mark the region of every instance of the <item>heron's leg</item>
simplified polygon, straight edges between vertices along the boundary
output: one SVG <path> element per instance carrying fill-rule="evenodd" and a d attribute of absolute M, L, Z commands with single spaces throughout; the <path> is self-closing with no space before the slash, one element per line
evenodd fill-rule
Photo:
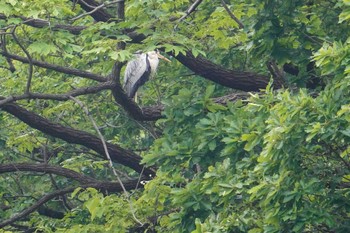
<path fill-rule="evenodd" d="M 134 102 L 137 103 L 138 99 L 138 97 L 136 96 L 138 96 L 136 91 L 134 98 Z"/>
<path fill-rule="evenodd" d="M 153 87 L 156 91 L 157 99 L 158 99 L 157 103 L 160 104 L 161 104 L 161 94 L 159 90 L 159 86 L 156 82 L 155 79 L 152 79 L 151 82 Z"/>

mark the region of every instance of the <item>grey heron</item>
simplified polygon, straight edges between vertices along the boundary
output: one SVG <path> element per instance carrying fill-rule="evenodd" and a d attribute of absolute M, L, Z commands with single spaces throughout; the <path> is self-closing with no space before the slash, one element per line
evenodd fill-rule
<path fill-rule="evenodd" d="M 159 62 L 159 58 L 169 62 L 172 62 L 163 56 L 157 51 L 149 51 L 151 52 L 143 53 L 139 52 L 135 54 L 135 59 L 128 62 L 125 70 L 124 77 L 124 88 L 129 98 L 133 98 L 135 95 L 139 87 L 145 84 L 145 82 L 155 75 Z"/>

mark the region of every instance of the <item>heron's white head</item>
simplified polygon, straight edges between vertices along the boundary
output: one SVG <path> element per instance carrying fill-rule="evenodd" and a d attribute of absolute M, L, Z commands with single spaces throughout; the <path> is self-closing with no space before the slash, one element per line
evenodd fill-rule
<path fill-rule="evenodd" d="M 160 54 L 161 53 L 157 50 L 158 51 L 151 51 L 147 53 L 149 57 L 150 60 L 155 60 L 162 59 L 168 62 L 172 62 L 170 60 Z"/>
<path fill-rule="evenodd" d="M 159 51 L 149 51 L 151 52 L 147 52 L 148 58 L 151 68 L 151 76 L 153 76 L 156 72 L 158 66 L 159 60 L 159 58 L 164 60 L 168 62 L 172 62 L 171 61 L 160 54 Z"/>

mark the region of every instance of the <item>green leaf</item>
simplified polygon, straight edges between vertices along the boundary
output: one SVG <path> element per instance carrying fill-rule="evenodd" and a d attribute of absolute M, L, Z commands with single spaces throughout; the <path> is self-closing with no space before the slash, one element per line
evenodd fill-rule
<path fill-rule="evenodd" d="M 28 51 L 32 53 L 35 53 L 41 55 L 46 55 L 57 52 L 57 47 L 51 44 L 50 44 L 43 42 L 34 42 L 28 47 Z"/>
<path fill-rule="evenodd" d="M 98 208 L 100 205 L 100 201 L 101 201 L 100 197 L 94 197 L 85 202 L 85 206 L 89 211 L 91 215 L 91 220 L 93 221 L 95 219 L 97 212 Z"/>
<path fill-rule="evenodd" d="M 71 198 L 73 198 L 83 189 L 80 187 L 76 188 L 71 194 Z"/>
<path fill-rule="evenodd" d="M 6 3 L 2 2 L 0 2 L 0 13 L 2 13 L 7 16 L 9 16 L 12 12 L 12 7 Z"/>

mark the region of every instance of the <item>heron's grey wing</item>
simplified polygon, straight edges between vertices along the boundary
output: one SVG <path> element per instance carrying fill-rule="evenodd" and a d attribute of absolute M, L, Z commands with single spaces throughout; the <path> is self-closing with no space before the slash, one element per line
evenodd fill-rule
<path fill-rule="evenodd" d="M 137 90 L 140 85 L 140 81 L 146 72 L 147 73 L 148 73 L 149 67 L 146 54 L 142 54 L 135 57 L 137 58 L 127 63 L 124 76 L 124 88 L 128 96 L 131 98 L 134 96 Z"/>

